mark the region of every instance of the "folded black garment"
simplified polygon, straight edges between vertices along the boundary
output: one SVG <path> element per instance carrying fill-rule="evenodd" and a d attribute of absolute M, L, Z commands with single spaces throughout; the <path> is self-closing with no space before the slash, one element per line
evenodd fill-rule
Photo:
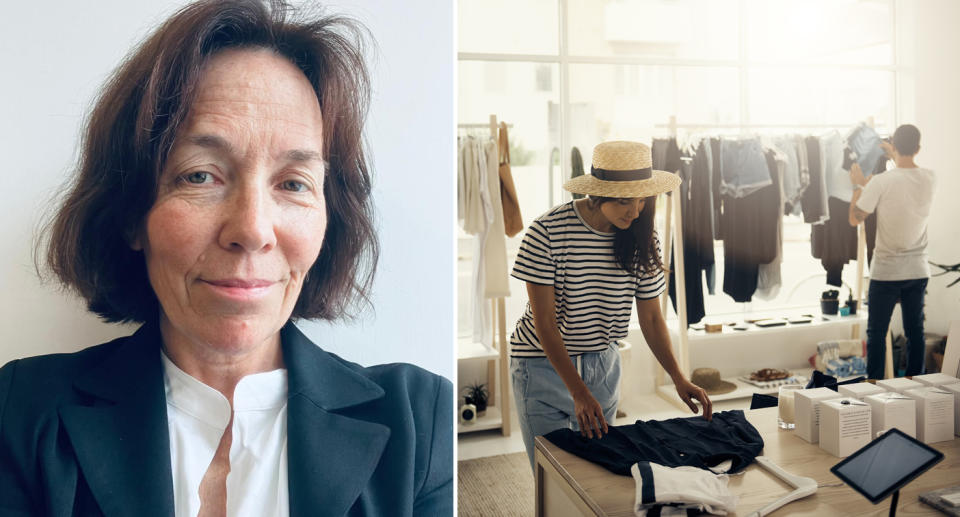
<path fill-rule="evenodd" d="M 779 400 L 777 396 L 763 394 L 757 393 L 753 393 L 752 396 L 750 408 L 752 410 L 778 406 Z"/>
<path fill-rule="evenodd" d="M 589 439 L 570 429 L 560 429 L 549 433 L 544 437 L 560 448 L 604 467 L 617 474 L 629 476 L 631 466 L 640 461 L 647 461 L 670 467 L 689 466 L 708 469 L 730 459 L 733 463 L 727 472 L 734 473 L 744 469 L 761 453 L 764 443 L 758 431 L 746 419 L 741 409 L 714 413 L 710 423 L 699 416 L 658 421 L 638 421 L 631 425 L 609 426 L 609 433 L 598 439 Z"/>
<path fill-rule="evenodd" d="M 848 379 L 843 381 L 839 381 L 834 377 L 819 371 L 820 370 L 814 370 L 812 375 L 804 389 L 809 389 L 821 387 L 825 387 L 838 392 L 838 386 L 841 385 L 854 384 L 862 382 L 866 379 L 864 376 Z"/>

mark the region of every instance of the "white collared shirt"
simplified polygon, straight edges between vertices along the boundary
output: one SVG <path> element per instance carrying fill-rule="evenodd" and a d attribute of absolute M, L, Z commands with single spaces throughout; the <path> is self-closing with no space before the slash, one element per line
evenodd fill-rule
<path fill-rule="evenodd" d="M 227 477 L 227 516 L 270 516 L 285 517 L 289 515 L 287 464 L 287 370 L 277 370 L 249 375 L 240 380 L 234 391 L 233 408 L 232 442 L 229 455 L 230 471 Z M 176 517 L 196 516 L 200 508 L 199 487 L 231 418 L 230 402 L 219 392 L 182 371 L 162 351 Z"/>

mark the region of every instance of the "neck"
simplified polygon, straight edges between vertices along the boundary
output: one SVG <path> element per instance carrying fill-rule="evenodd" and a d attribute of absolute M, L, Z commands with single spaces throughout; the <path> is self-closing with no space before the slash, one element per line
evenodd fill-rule
<path fill-rule="evenodd" d="M 914 160 L 914 156 L 897 156 L 894 161 L 898 168 L 918 168 Z"/>
<path fill-rule="evenodd" d="M 588 199 L 575 200 L 578 208 L 586 223 L 593 229 L 600 232 L 613 232 L 613 224 L 608 221 L 598 207 L 594 207 L 593 203 Z"/>
<path fill-rule="evenodd" d="M 259 345 L 245 350 L 223 350 L 211 344 L 199 342 L 175 328 L 165 315 L 161 315 L 160 327 L 164 350 L 170 360 L 179 368 L 196 379 L 220 392 L 232 403 L 232 397 L 236 386 L 243 377 L 252 374 L 284 368 L 279 333 L 275 333 Z"/>

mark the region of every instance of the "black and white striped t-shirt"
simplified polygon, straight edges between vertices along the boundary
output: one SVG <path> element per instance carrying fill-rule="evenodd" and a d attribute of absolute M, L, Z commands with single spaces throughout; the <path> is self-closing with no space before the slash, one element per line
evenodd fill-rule
<path fill-rule="evenodd" d="M 597 232 L 585 224 L 572 201 L 554 208 L 533 222 L 524 236 L 512 273 L 515 278 L 532 283 L 554 286 L 557 324 L 569 355 L 604 350 L 613 342 L 627 336 L 634 298 L 648 299 L 660 296 L 665 287 L 663 271 L 630 274 L 616 263 L 613 248 L 614 233 Z M 511 357 L 545 357 L 534 329 L 532 309 L 529 302 L 511 337 Z"/>

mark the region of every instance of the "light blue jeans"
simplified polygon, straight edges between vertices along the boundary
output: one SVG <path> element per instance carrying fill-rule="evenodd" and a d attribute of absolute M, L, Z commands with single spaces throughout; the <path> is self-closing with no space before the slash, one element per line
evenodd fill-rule
<path fill-rule="evenodd" d="M 741 198 L 773 183 L 762 147 L 758 139 L 733 140 L 721 139 L 721 178 L 720 193 L 737 198 Z"/>
<path fill-rule="evenodd" d="M 532 468 L 534 464 L 534 437 L 544 435 L 554 430 L 566 428 L 578 431 L 579 427 L 576 417 L 572 396 L 548 359 L 539 358 L 511 358 L 511 374 L 515 401 L 517 408 L 522 437 Z M 582 354 L 571 358 L 586 385 L 603 409 L 604 417 L 609 425 L 613 425 L 618 401 L 621 370 L 618 344 L 613 343 L 604 351 Z"/>

